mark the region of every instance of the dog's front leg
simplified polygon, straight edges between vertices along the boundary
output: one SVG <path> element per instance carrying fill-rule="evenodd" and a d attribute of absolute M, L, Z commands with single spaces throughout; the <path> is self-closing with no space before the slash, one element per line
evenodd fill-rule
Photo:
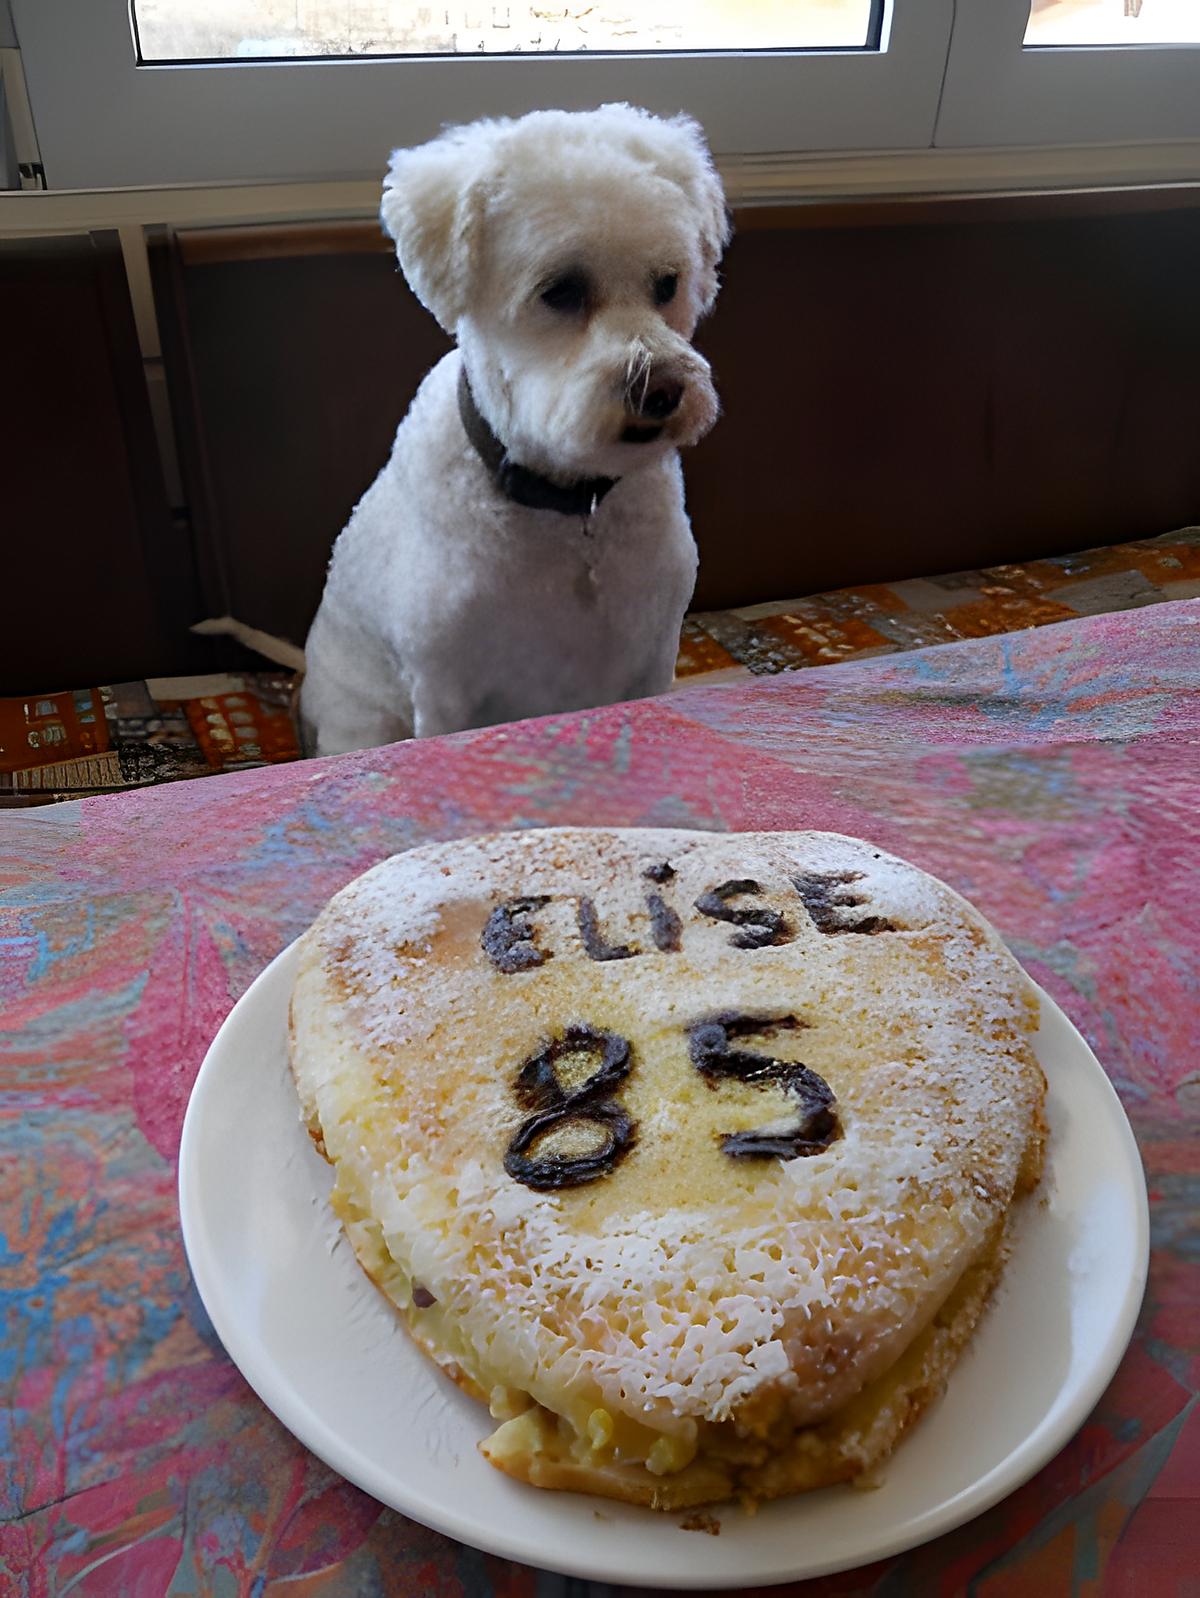
<path fill-rule="evenodd" d="M 356 719 L 340 718 L 332 723 L 326 719 L 316 724 L 302 718 L 302 728 L 306 754 L 319 757 L 338 755 L 406 740 L 412 736 L 411 729 L 401 719 L 379 715 Z"/>
<path fill-rule="evenodd" d="M 514 706 L 511 697 L 501 686 L 487 687 L 477 682 L 459 679 L 448 660 L 442 659 L 437 665 L 418 674 L 413 686 L 413 734 L 420 739 L 496 725 L 518 717 L 524 712 Z"/>
<path fill-rule="evenodd" d="M 414 704 L 413 734 L 417 739 L 433 737 L 466 730 L 470 728 L 485 724 L 477 720 L 459 704 L 443 702 L 418 702 Z"/>
<path fill-rule="evenodd" d="M 669 692 L 673 686 L 678 653 L 678 631 L 665 638 L 656 648 L 651 656 L 627 683 L 622 697 L 629 700 L 639 699 Z"/>
<path fill-rule="evenodd" d="M 300 722 L 306 753 L 311 756 L 335 755 L 405 740 L 413 735 L 412 721 L 403 702 L 384 706 L 356 691 L 356 684 L 328 671 L 323 664 L 316 672 L 310 669 L 302 684 L 300 698 Z M 404 697 L 397 692 L 397 702 Z"/>
<path fill-rule="evenodd" d="M 300 722 L 306 753 L 322 757 L 406 740 L 413 735 L 413 718 L 404 675 L 397 670 L 393 654 L 370 630 L 348 623 L 323 599 L 305 645 L 306 672 L 300 691 Z"/>

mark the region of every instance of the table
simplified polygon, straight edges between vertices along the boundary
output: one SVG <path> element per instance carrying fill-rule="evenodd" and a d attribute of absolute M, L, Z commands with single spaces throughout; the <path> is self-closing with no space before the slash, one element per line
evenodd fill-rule
<path fill-rule="evenodd" d="M 545 1575 L 461 1548 L 377 1505 L 306 1453 L 259 1403 L 222 1352 L 191 1285 L 178 1229 L 174 1170 L 184 1105 L 206 1047 L 236 997 L 344 881 L 385 855 L 430 839 L 553 823 L 751 828 L 823 827 L 868 837 L 946 879 L 978 905 L 1090 1040 L 1125 1103 L 1145 1161 L 1152 1206 L 1153 1252 L 1148 1292 L 1131 1349 L 1087 1424 L 1051 1465 L 1000 1506 L 937 1542 L 874 1567 L 778 1591 L 811 1594 L 1195 1594 L 1200 1557 L 1200 1417 L 1196 1413 L 1200 1280 L 1196 1230 L 1200 1089 L 1200 601 L 1183 601 L 736 685 L 691 688 L 657 700 L 0 817 L 0 1292 L 4 1327 L 0 1350 L 0 1591 L 27 1594 L 465 1595 L 475 1598 L 598 1598 L 615 1590 Z"/>

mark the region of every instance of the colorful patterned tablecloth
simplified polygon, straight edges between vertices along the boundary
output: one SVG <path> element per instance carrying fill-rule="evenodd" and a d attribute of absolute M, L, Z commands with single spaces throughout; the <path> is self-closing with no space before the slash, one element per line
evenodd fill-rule
<path fill-rule="evenodd" d="M 0 1305 L 0 1593 L 110 1598 L 180 1595 L 464 1595 L 468 1598 L 599 1598 L 615 1589 L 549 1576 L 462 1548 L 378 1505 L 309 1456 L 256 1400 L 217 1342 L 189 1279 L 177 1224 L 176 1157 L 184 1105 L 206 1047 L 235 998 L 341 884 L 386 854 L 431 839 L 551 823 L 834 829 L 869 837 L 951 882 L 995 921 L 1026 966 L 1082 1028 L 1122 1096 L 1145 1160 L 1154 1221 L 1151 1278 L 1135 1337 L 1115 1379 L 1075 1439 L 1037 1477 L 987 1514 L 934 1543 L 873 1567 L 780 1591 L 815 1594 L 1141 1595 L 1167 1598 L 1200 1592 L 1200 1421 L 1195 1406 L 1200 1300 L 1196 1183 L 1200 1097 L 1200 601 L 1187 601 L 736 685 L 694 688 L 661 700 L 0 816 Z"/>

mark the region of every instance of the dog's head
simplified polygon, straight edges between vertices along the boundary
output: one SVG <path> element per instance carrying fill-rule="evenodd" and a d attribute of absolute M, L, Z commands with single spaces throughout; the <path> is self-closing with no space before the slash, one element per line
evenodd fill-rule
<path fill-rule="evenodd" d="M 538 111 L 516 121 L 490 121 L 453 129 L 426 146 L 395 152 L 384 187 L 382 214 L 406 277 L 419 298 L 461 345 L 478 404 L 515 460 L 555 478 L 622 474 L 667 449 L 696 442 L 715 421 L 718 405 L 707 364 L 689 343 L 697 323 L 716 298 L 717 266 L 730 231 L 721 187 L 698 126 L 685 116 L 666 121 L 625 105 L 609 105 L 590 112 Z"/>

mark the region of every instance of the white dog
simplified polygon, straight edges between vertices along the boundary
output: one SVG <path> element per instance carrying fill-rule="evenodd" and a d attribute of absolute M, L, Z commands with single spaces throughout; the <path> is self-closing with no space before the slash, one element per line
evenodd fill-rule
<path fill-rule="evenodd" d="M 728 224 L 721 187 L 698 127 L 683 116 L 667 122 L 622 104 L 584 113 L 550 111 L 458 128 L 419 148 L 395 152 L 384 187 L 382 215 L 411 288 L 459 345 L 428 373 L 397 433 L 389 461 L 357 506 L 335 547 L 324 594 L 307 640 L 301 712 L 311 752 L 326 754 L 654 694 L 671 686 L 682 618 L 695 584 L 696 552 L 684 508 L 677 447 L 694 443 L 713 425 L 718 407 L 707 364 L 689 343 L 698 320 L 713 304 Z"/>

